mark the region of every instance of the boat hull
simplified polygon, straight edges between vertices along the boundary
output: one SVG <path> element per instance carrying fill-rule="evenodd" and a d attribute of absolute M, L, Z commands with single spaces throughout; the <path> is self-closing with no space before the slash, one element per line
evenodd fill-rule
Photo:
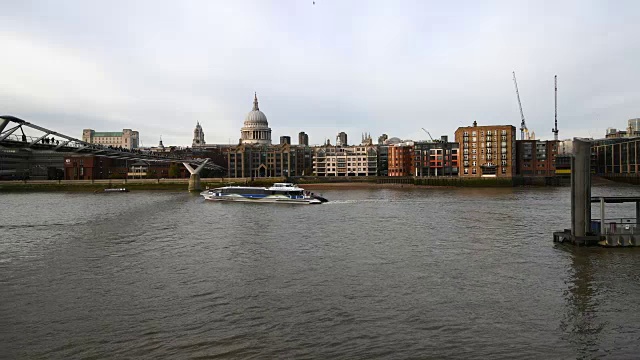
<path fill-rule="evenodd" d="M 238 186 L 229 186 L 212 189 L 208 189 L 201 193 L 205 200 L 212 201 L 241 202 L 264 203 L 299 204 L 303 205 L 320 204 L 327 201 L 326 199 L 317 197 L 292 183 L 275 183 L 270 187 Z"/>
<path fill-rule="evenodd" d="M 251 197 L 227 195 L 219 196 L 204 194 L 204 198 L 209 201 L 230 202 L 239 202 L 262 203 L 296 204 L 305 205 L 319 204 L 323 203 L 320 200 L 312 198 L 297 198 L 293 199 L 285 196 L 277 196 L 255 197 Z"/>

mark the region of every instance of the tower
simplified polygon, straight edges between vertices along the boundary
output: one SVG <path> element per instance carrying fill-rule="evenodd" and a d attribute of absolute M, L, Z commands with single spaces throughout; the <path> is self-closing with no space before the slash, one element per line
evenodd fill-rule
<path fill-rule="evenodd" d="M 337 135 L 336 140 L 336 146 L 347 146 L 347 135 L 345 132 L 341 132 Z"/>
<path fill-rule="evenodd" d="M 203 146 L 205 145 L 204 134 L 204 133 L 201 126 L 198 121 L 197 124 L 194 130 L 194 135 L 193 140 L 192 147 L 198 147 Z"/>
<path fill-rule="evenodd" d="M 308 135 L 304 132 L 300 132 L 298 135 L 298 144 L 304 146 L 309 146 L 309 139 Z"/>
<path fill-rule="evenodd" d="M 553 129 L 552 127 L 552 132 L 554 135 L 554 140 L 558 142 L 558 133 L 559 133 L 557 121 L 557 75 L 555 75 L 554 78 L 554 109 L 555 107 L 554 114 L 555 112 L 554 119 L 555 117 L 554 124 L 555 124 Z"/>

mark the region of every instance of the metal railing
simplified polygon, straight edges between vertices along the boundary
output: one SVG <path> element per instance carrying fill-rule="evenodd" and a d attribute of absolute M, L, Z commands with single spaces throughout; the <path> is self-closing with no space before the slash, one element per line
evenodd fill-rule
<path fill-rule="evenodd" d="M 72 151 L 78 154 L 91 154 L 101 156 L 129 158 L 133 159 L 137 158 L 144 161 L 159 161 L 163 162 L 170 161 L 174 161 L 179 162 L 186 161 L 194 163 L 201 163 L 205 159 L 185 159 L 176 154 L 170 153 L 158 153 L 135 149 L 122 149 L 110 146 L 99 144 L 91 144 L 76 140 L 55 139 L 44 137 L 46 138 L 24 135 L 10 134 L 2 141 L 9 142 L 37 145 L 41 151 L 43 146 L 47 146 L 48 150 L 66 152 L 70 149 L 83 150 L 87 151 Z M 207 164 L 206 168 L 216 169 L 219 166 Z"/>
<path fill-rule="evenodd" d="M 592 220 L 592 230 L 601 234 L 602 235 L 635 234 L 640 234 L 640 224 L 638 223 L 636 218 L 612 218 L 610 219 L 605 219 L 603 223 L 600 219 Z"/>
<path fill-rule="evenodd" d="M 45 137 L 44 138 L 24 135 L 9 134 L 3 141 L 11 141 L 20 143 L 24 143 L 36 145 L 49 145 L 52 150 L 59 148 L 74 148 L 78 149 L 85 148 L 88 150 L 99 151 L 108 151 L 126 153 L 134 153 L 149 156 L 154 156 L 160 158 L 171 158 L 180 159 L 180 157 L 170 153 L 155 153 L 153 152 L 134 149 L 121 148 L 99 144 L 86 143 L 78 140 L 69 140 L 59 139 L 49 140 L 55 138 L 52 136 L 51 138 Z"/>
<path fill-rule="evenodd" d="M 127 160 L 141 160 L 149 162 L 183 162 L 200 164 L 208 159 L 200 158 L 184 158 L 182 154 L 170 153 L 162 153 L 137 149 L 128 149 L 120 147 L 107 146 L 100 144 L 92 144 L 76 138 L 68 136 L 9 115 L 2 115 L 0 118 L 0 145 L 4 147 L 14 147 L 28 149 L 30 148 L 40 150 L 51 150 L 59 152 L 69 152 L 77 154 L 87 154 Z M 27 136 L 24 132 L 24 126 L 43 133 L 39 136 Z M 205 165 L 206 168 L 216 170 L 223 170 L 221 166 L 210 163 Z M 6 127 L 10 124 L 16 125 L 11 127 Z M 17 132 L 20 130 L 21 134 Z"/>

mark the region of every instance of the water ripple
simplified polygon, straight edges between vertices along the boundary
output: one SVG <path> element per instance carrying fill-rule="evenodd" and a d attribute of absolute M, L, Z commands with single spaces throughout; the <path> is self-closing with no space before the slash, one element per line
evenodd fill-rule
<path fill-rule="evenodd" d="M 186 193 L 146 192 L 119 197 L 66 194 L 0 194 L 0 204 L 12 203 L 12 208 L 0 207 L 0 340 L 7 358 L 286 358 L 551 358 L 633 357 L 640 352 L 640 330 L 633 317 L 640 311 L 640 277 L 636 266 L 640 252 L 557 248 L 550 243 L 551 232 L 568 226 L 568 189 L 400 189 L 327 190 L 324 195 L 333 201 L 319 206 L 254 206 L 208 203 Z M 599 194 L 615 194 L 636 189 L 598 188 Z M 612 217 L 632 210 L 623 207 L 612 211 Z M 49 211 L 64 201 L 64 211 Z"/>

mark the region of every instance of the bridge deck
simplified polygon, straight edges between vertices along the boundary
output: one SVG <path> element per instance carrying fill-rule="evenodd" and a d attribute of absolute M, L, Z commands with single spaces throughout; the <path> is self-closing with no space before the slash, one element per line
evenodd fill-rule
<path fill-rule="evenodd" d="M 188 163 L 200 165 L 210 159 L 202 158 L 181 157 L 171 153 L 156 153 L 135 149 L 131 150 L 104 146 L 99 144 L 92 144 L 39 126 L 13 116 L 5 115 L 0 117 L 0 148 L 22 149 L 36 151 L 53 151 L 61 153 L 84 155 L 91 155 L 126 160 L 137 160 L 151 162 L 173 162 Z M 220 166 L 207 161 L 203 168 L 215 170 L 225 170 Z M 23 127 L 31 128 L 42 134 L 37 136 L 29 136 L 25 134 Z M 5 130 L 11 123 L 16 124 L 9 129 Z M 21 135 L 15 133 L 20 130 Z"/>

